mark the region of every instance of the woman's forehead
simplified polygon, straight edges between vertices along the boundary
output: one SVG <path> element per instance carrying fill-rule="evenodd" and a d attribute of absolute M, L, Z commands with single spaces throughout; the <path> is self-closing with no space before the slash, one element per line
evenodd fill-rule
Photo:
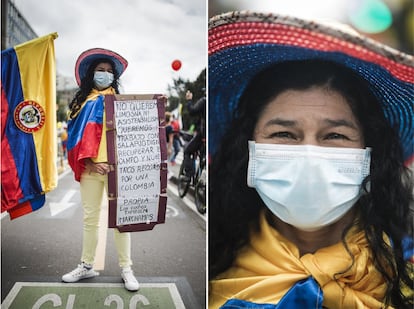
<path fill-rule="evenodd" d="M 97 68 L 111 68 L 112 70 L 112 64 L 109 62 L 99 62 L 96 67 Z"/>
<path fill-rule="evenodd" d="M 278 109 L 282 109 L 287 111 L 296 109 L 307 108 L 321 108 L 338 107 L 352 111 L 347 100 L 340 92 L 322 87 L 312 87 L 307 89 L 301 90 L 288 89 L 280 93 L 266 104 L 265 110 L 273 107 Z"/>

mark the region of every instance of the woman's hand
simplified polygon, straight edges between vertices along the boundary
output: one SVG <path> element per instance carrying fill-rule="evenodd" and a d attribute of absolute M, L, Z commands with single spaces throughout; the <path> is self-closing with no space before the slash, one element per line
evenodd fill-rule
<path fill-rule="evenodd" d="M 168 99 L 168 97 L 164 94 L 160 95 L 156 98 L 165 104 L 163 105 L 166 107 L 167 107 Z"/>
<path fill-rule="evenodd" d="M 112 169 L 113 171 L 113 166 L 110 165 L 106 163 L 95 163 L 89 158 L 87 158 L 84 160 L 86 168 L 89 172 L 90 173 L 97 173 L 101 175 L 105 175 L 109 173 Z"/>

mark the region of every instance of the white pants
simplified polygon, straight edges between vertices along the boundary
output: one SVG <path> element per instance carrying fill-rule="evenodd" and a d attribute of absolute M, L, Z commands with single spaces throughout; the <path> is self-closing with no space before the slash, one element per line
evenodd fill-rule
<path fill-rule="evenodd" d="M 84 172 L 81 177 L 80 184 L 80 189 L 83 208 L 83 239 L 82 256 L 81 261 L 93 265 L 95 258 L 95 254 L 98 241 L 98 236 L 100 212 L 104 190 L 107 190 L 108 181 L 107 175 L 102 175 L 95 173 Z M 128 267 L 132 265 L 131 256 L 131 244 L 130 233 L 121 233 L 114 227 L 114 234 L 115 244 L 117 249 L 120 267 Z"/>

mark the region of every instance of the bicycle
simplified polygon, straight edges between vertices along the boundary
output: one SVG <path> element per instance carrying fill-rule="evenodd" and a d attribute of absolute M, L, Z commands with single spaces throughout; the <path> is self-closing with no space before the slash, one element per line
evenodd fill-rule
<path fill-rule="evenodd" d="M 195 165 L 195 173 L 191 177 L 187 176 L 185 172 L 185 168 L 184 164 L 181 164 L 178 177 L 178 192 L 180 197 L 183 198 L 187 193 L 191 185 L 194 187 L 195 197 L 195 204 L 198 211 L 203 215 L 206 211 L 206 158 L 205 139 L 203 139 L 201 146 L 193 156 L 193 161 Z M 193 136 L 186 132 L 183 138 L 185 141 L 189 141 Z"/>

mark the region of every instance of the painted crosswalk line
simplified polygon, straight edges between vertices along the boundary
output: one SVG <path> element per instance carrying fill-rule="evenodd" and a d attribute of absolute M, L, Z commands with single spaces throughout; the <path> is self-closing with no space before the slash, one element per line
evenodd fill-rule
<path fill-rule="evenodd" d="M 125 289 L 123 284 L 109 283 L 57 283 L 35 282 L 17 282 L 5 299 L 1 307 L 5 309 L 13 309 L 30 308 L 34 309 L 49 308 L 63 308 L 67 309 L 82 308 L 95 309 L 113 308 L 114 303 L 117 309 L 124 308 L 128 308 L 133 309 L 142 307 L 149 308 L 172 308 L 181 309 L 185 308 L 183 301 L 179 293 L 175 283 L 141 283 L 139 291 L 133 293 L 129 292 Z"/>

